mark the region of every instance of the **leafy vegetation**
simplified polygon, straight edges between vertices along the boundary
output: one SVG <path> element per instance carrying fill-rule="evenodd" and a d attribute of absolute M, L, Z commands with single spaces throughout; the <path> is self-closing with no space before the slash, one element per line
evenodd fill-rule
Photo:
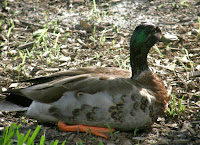
<path fill-rule="evenodd" d="M 172 95 L 170 100 L 169 103 L 168 108 L 166 109 L 169 116 L 175 117 L 176 116 L 179 118 L 184 112 L 185 111 L 185 107 L 182 102 L 183 102 L 184 96 L 180 99 L 177 101 L 175 96 L 173 95 Z"/>
<path fill-rule="evenodd" d="M 22 144 L 30 145 L 34 145 L 35 139 L 38 134 L 40 130 L 41 126 L 37 126 L 37 127 L 32 134 L 31 136 L 31 130 L 30 128 L 26 134 L 24 134 L 19 132 L 19 129 L 21 125 L 18 125 L 18 126 L 14 123 L 12 123 L 10 127 L 5 127 L 5 129 L 3 135 L 0 140 L 0 144 L 3 145 L 11 145 L 15 143 L 17 143 L 17 145 L 24 145 Z M 38 144 L 42 145 L 46 144 L 45 141 L 45 134 L 41 136 L 40 143 Z M 51 141 L 50 145 L 56 145 L 60 142 L 57 140 L 53 141 Z M 63 145 L 65 145 L 65 141 L 66 142 L 65 140 L 62 144 Z M 16 140 L 12 138 L 17 137 L 17 140 Z"/>
<path fill-rule="evenodd" d="M 18 126 L 14 123 L 13 123 L 9 126 L 11 127 L 5 127 L 5 129 L 2 136 L 0 140 L 0 145 L 12 145 L 17 143 L 17 145 L 25 145 L 23 144 L 30 145 L 38 144 L 41 145 L 46 145 L 47 143 L 45 137 L 45 132 L 41 137 L 38 143 L 35 140 L 38 135 L 38 134 L 40 130 L 41 126 L 37 126 L 35 130 L 33 132 L 31 136 L 31 129 L 29 129 L 27 133 L 20 133 L 19 129 L 21 125 L 20 123 Z M 55 140 L 50 142 L 50 145 L 57 145 L 59 144 L 59 140 Z M 83 140 L 79 139 L 78 145 L 83 145 L 82 141 Z M 61 145 L 65 145 L 66 144 L 66 140 L 64 141 L 63 141 Z M 117 133 L 118 132 L 112 133 L 112 132 L 111 128 L 110 130 L 112 134 L 112 135 Z M 100 141 L 98 145 L 103 145 L 102 141 L 101 143 Z M 17 139 L 14 138 L 18 137 L 17 138 Z"/>

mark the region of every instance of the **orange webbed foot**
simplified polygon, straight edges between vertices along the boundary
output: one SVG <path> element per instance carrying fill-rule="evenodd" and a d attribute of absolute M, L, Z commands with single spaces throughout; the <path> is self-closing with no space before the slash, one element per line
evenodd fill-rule
<path fill-rule="evenodd" d="M 107 139 L 110 137 L 108 135 L 110 132 L 109 128 L 97 127 L 82 125 L 67 125 L 60 121 L 59 120 L 58 125 L 59 129 L 63 131 L 76 132 L 78 131 L 83 132 L 89 132 L 89 131 L 93 134 L 98 136 L 103 137 Z M 115 129 L 110 129 L 113 131 L 111 132 L 115 131 Z"/>

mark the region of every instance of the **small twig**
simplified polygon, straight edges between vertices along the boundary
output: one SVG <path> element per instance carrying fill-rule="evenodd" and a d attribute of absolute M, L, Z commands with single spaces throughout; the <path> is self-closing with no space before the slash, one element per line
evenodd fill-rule
<path fill-rule="evenodd" d="M 19 46 L 18 49 L 20 50 L 25 49 L 29 49 L 33 47 L 34 43 L 35 42 L 30 42 Z"/>
<path fill-rule="evenodd" d="M 190 72 L 190 77 L 200 77 L 200 71 L 195 71 L 191 73 Z"/>
<path fill-rule="evenodd" d="M 41 28 L 41 29 L 45 27 L 44 26 L 40 24 L 33 23 L 28 21 L 22 20 L 20 20 L 23 24 L 28 25 L 33 25 L 33 26 Z"/>

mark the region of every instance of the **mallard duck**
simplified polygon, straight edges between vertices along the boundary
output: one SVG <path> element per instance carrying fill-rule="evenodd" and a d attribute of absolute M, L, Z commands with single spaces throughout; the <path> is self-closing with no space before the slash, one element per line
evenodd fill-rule
<path fill-rule="evenodd" d="M 167 91 L 162 81 L 148 68 L 147 55 L 150 49 L 156 42 L 160 40 L 162 34 L 160 28 L 152 24 L 145 23 L 138 26 L 136 28 L 134 31 L 130 41 L 130 64 L 131 64 L 132 72 L 120 68 L 114 68 L 114 67 L 86 67 L 86 68 L 77 68 L 63 72 L 58 72 L 48 76 L 41 77 L 29 80 L 28 81 L 34 83 L 34 85 L 21 89 L 8 90 L 8 94 L 7 100 L 15 101 L 18 100 L 19 102 L 24 103 L 26 105 L 32 104 L 28 107 L 27 114 L 30 117 L 43 122 L 55 122 L 58 123 L 59 128 L 64 131 L 82 131 L 85 132 L 89 129 L 94 134 L 108 139 L 109 130 L 106 125 L 109 125 L 113 130 L 128 131 L 136 128 L 143 128 L 152 124 L 157 118 L 163 114 L 167 102 Z M 21 97 L 23 101 L 20 102 L 19 100 Z M 23 99 L 28 98 L 26 101 Z M 11 96 L 14 96 L 14 99 Z"/>

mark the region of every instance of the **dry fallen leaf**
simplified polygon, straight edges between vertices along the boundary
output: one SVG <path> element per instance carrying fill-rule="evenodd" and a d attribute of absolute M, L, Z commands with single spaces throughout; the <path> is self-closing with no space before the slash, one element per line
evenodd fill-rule
<path fill-rule="evenodd" d="M 92 32 L 92 28 L 91 25 L 84 21 L 80 19 L 80 26 L 86 30 L 88 31 L 86 32 Z"/>

